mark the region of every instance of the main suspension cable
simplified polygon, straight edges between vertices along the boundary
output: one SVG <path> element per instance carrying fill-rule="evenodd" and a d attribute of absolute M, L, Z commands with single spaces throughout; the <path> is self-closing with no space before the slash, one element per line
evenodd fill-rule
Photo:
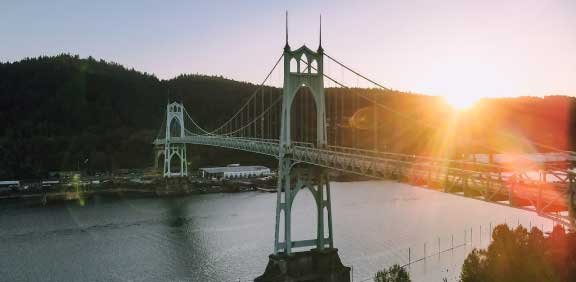
<path fill-rule="evenodd" d="M 325 56 L 340 66 L 362 78 L 383 89 L 390 91 L 391 89 L 386 87 L 375 81 L 363 75 L 349 67 L 332 57 L 324 51 Z M 429 124 L 425 124 L 424 121 L 416 120 L 405 115 L 381 104 L 376 102 L 375 99 L 369 99 L 368 97 L 364 97 L 364 95 L 358 94 L 360 96 L 369 101 L 374 103 L 374 104 L 393 112 L 400 115 L 401 117 L 409 119 L 422 124 L 427 127 L 435 129 L 436 127 Z M 525 138 L 522 138 L 523 140 L 529 142 L 538 146 L 549 150 L 558 152 L 562 153 L 566 153 L 572 156 L 576 156 L 576 152 L 568 150 L 564 150 L 548 145 Z M 324 75 L 327 78 L 342 87 L 350 88 L 328 76 Z M 510 134 L 505 132 L 504 135 L 508 138 L 517 138 L 517 136 Z M 483 145 L 481 146 L 492 151 L 499 152 L 492 148 Z"/>
<path fill-rule="evenodd" d="M 371 79 L 370 79 L 363 75 L 357 72 L 351 68 L 345 65 L 324 52 L 324 55 L 342 67 L 346 69 L 368 81 L 381 88 L 386 90 L 390 90 L 389 88 L 385 87 Z"/>
<path fill-rule="evenodd" d="M 253 93 L 240 108 L 234 115 L 220 126 L 214 130 L 210 131 L 202 130 L 210 134 L 215 134 L 230 123 L 231 122 L 243 111 L 256 96 L 258 93 L 263 87 L 282 59 L 284 55 L 283 53 L 278 59 L 263 81 L 260 83 L 258 87 Z"/>

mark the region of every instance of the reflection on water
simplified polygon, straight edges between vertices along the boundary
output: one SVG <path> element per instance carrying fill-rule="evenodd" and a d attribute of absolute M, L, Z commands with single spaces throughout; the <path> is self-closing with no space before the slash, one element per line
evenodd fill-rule
<path fill-rule="evenodd" d="M 247 281 L 261 274 L 273 249 L 275 195 L 251 192 L 235 194 L 214 194 L 175 198 L 115 199 L 97 198 L 89 200 L 82 206 L 75 202 L 66 204 L 31 207 L 2 203 L 0 209 L 0 278 L 6 281 L 239 281 Z M 466 231 L 468 245 L 434 256 L 409 267 L 414 281 L 440 281 L 443 276 L 454 282 L 458 276 L 461 263 L 472 246 L 487 245 L 489 224 L 508 223 L 551 227 L 551 222 L 528 212 L 390 182 L 333 183 L 333 203 L 335 242 L 345 265 L 353 266 L 355 282 L 371 277 L 375 271 L 395 263 L 405 264 L 408 260 L 408 247 L 413 260 L 423 256 L 425 242 L 428 256 L 438 251 L 438 237 L 441 249 L 447 249 L 453 236 L 455 245 L 463 243 Z M 294 238 L 303 238 L 315 233 L 315 211 L 308 193 L 298 194 L 294 218 Z M 483 228 L 480 236 L 480 224 Z"/>

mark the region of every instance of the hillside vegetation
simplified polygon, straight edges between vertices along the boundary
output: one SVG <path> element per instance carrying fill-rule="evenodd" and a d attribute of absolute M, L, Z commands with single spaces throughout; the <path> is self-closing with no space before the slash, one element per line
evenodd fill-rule
<path fill-rule="evenodd" d="M 161 80 L 152 75 L 127 68 L 115 63 L 69 55 L 60 56 L 33 58 L 11 63 L 0 63 L 0 178 L 21 178 L 45 176 L 49 171 L 81 169 L 91 171 L 108 171 L 120 168 L 143 168 L 153 165 L 153 147 L 151 143 L 162 123 L 166 102 L 170 100 L 183 101 L 191 116 L 210 129 L 229 117 L 225 113 L 232 113 L 258 86 L 214 76 L 196 75 L 182 75 L 169 80 Z M 350 143 L 353 135 L 359 136 L 355 142 L 359 146 L 409 153 L 434 154 L 438 147 L 439 139 L 450 131 L 455 136 L 447 142 L 457 149 L 450 154 L 474 151 L 504 150 L 512 147 L 517 148 L 517 140 L 533 140 L 545 146 L 524 142 L 522 146 L 535 150 L 546 150 L 551 148 L 572 149 L 575 124 L 575 98 L 561 96 L 494 99 L 481 101 L 476 108 L 453 122 L 454 113 L 445 106 L 439 98 L 384 90 L 351 89 L 344 95 L 344 116 L 352 117 L 341 130 L 343 143 Z M 244 153 L 193 147 L 188 154 L 193 165 L 214 165 L 234 162 L 275 164 L 272 160 Z M 386 107 L 373 111 L 364 110 L 370 105 L 352 100 L 350 91 L 371 93 Z M 368 124 L 378 119 L 379 144 L 373 144 L 374 126 Z M 342 89 L 327 89 L 328 98 L 343 95 Z"/>

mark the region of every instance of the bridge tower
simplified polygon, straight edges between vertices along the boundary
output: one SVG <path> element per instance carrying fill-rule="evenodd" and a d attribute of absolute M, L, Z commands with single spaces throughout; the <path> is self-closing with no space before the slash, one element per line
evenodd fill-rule
<path fill-rule="evenodd" d="M 274 254 L 270 256 L 270 260 L 264 274 L 254 281 L 350 281 L 350 268 L 343 266 L 333 245 L 333 237 L 330 186 L 327 172 L 320 167 L 295 162 L 292 154 L 294 145 L 291 134 L 291 118 L 294 101 L 299 89 L 306 87 L 310 90 L 316 109 L 316 130 L 315 146 L 319 148 L 326 147 L 327 143 L 326 105 L 324 88 L 323 53 L 320 30 L 320 43 L 316 52 L 304 46 L 292 51 L 288 43 L 288 36 L 286 31 L 286 43 L 283 54 L 284 66 L 279 159 L 276 214 Z M 300 191 L 306 189 L 312 193 L 316 206 L 316 237 L 312 239 L 297 241 L 291 239 L 292 208 L 296 194 Z M 313 247 L 310 251 L 294 252 L 292 248 Z"/>
<path fill-rule="evenodd" d="M 166 122 L 164 150 L 164 166 L 163 173 L 164 177 L 184 177 L 188 175 L 186 149 L 186 144 L 182 142 L 181 138 L 185 137 L 184 111 L 185 111 L 183 103 L 174 102 L 167 105 L 166 112 Z M 173 164 L 179 168 L 177 172 L 172 172 L 172 162 L 174 157 L 178 158 L 180 164 Z"/>
<path fill-rule="evenodd" d="M 301 247 L 315 247 L 320 250 L 333 247 L 332 224 L 332 219 L 330 203 L 330 187 L 326 172 L 321 168 L 299 165 L 296 169 L 291 157 L 292 140 L 291 131 L 291 116 L 294 99 L 300 89 L 304 87 L 309 88 L 316 106 L 316 113 L 317 131 L 315 143 L 316 147 L 323 147 L 327 145 L 325 99 L 323 73 L 323 50 L 321 46 L 314 52 L 305 45 L 292 52 L 288 43 L 284 49 L 284 76 L 281 119 L 278 194 L 276 213 L 275 248 L 275 254 L 282 252 L 288 255 L 292 253 L 292 248 Z M 296 194 L 302 189 L 307 189 L 313 194 L 317 207 L 317 233 L 315 239 L 300 241 L 291 241 L 291 208 Z M 283 215 L 284 221 L 284 234 L 280 233 L 280 222 Z M 325 223 L 328 228 L 325 235 Z M 279 241 L 282 234 L 283 242 Z"/>

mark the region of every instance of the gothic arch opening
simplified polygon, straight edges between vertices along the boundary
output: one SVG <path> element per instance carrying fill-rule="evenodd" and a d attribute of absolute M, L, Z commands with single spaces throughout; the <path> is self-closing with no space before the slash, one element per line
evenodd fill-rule
<path fill-rule="evenodd" d="M 296 59 L 294 58 L 293 57 L 290 61 L 290 72 L 293 73 L 297 73 L 298 71 L 298 64 Z"/>
<path fill-rule="evenodd" d="M 170 123 L 170 137 L 181 137 L 181 125 L 179 120 L 177 119 L 179 118 L 173 117 Z"/>
<path fill-rule="evenodd" d="M 309 64 L 308 57 L 303 53 L 300 59 L 300 67 L 301 73 L 308 73 L 309 71 Z"/>
<path fill-rule="evenodd" d="M 310 190 L 304 187 L 295 195 L 291 209 L 292 213 L 291 219 L 292 227 L 291 237 L 293 241 L 315 239 L 317 236 L 317 210 L 315 198 Z"/>
<path fill-rule="evenodd" d="M 299 142 L 317 144 L 317 110 L 315 101 L 311 89 L 306 86 L 302 86 L 297 91 L 292 102 L 291 115 L 291 137 L 293 142 Z"/>
<path fill-rule="evenodd" d="M 284 242 L 286 241 L 285 234 L 285 211 L 283 210 L 280 211 L 279 226 L 279 231 L 278 236 L 279 242 Z"/>
<path fill-rule="evenodd" d="M 170 163 L 170 173 L 174 174 L 175 173 L 180 173 L 181 171 L 181 159 L 179 155 L 178 154 L 174 154 L 171 158 Z"/>
<path fill-rule="evenodd" d="M 314 74 L 317 74 L 318 72 L 318 63 L 316 59 L 315 59 L 311 62 L 310 67 L 310 72 Z"/>

